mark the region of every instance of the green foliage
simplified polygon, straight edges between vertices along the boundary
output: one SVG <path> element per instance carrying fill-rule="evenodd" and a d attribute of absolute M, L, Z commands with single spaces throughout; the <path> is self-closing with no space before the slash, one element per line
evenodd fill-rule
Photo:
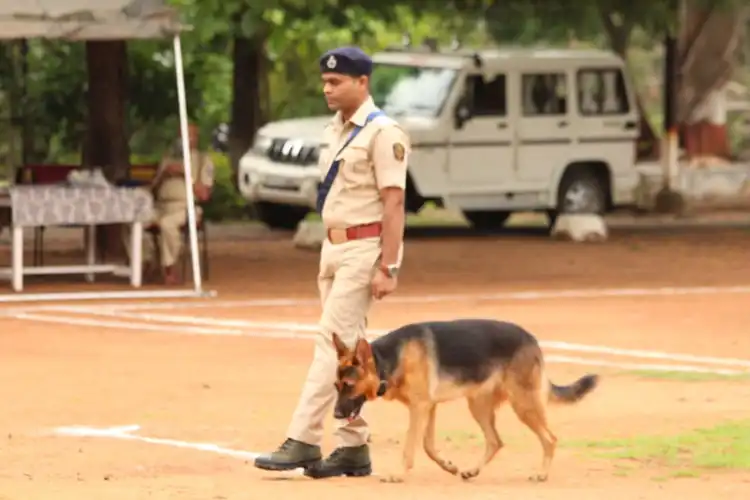
<path fill-rule="evenodd" d="M 84 136 L 87 107 L 85 91 L 87 79 L 85 60 L 85 48 L 84 43 L 41 40 L 29 40 L 28 45 L 28 73 L 25 99 L 16 102 L 14 112 L 20 116 L 26 115 L 34 142 L 29 156 L 32 161 L 58 161 L 62 157 L 80 158 L 80 147 Z M 128 44 L 129 73 L 129 127 L 133 134 L 135 153 L 140 154 L 160 149 L 173 138 L 177 130 L 177 96 L 172 52 L 167 41 L 134 41 Z M 193 119 L 200 120 L 208 116 L 216 121 L 216 103 L 221 99 L 208 93 L 208 100 L 201 90 L 203 86 L 210 89 L 217 83 L 205 77 L 204 67 L 209 66 L 215 75 L 216 57 L 195 65 L 189 53 L 185 58 L 187 99 Z M 0 75 L 0 91 L 13 89 L 21 97 L 19 64 Z M 223 100 L 228 104 L 229 96 L 225 95 Z M 206 101 L 213 103 L 214 107 L 205 105 Z"/>
<path fill-rule="evenodd" d="M 611 47 L 611 29 L 617 29 L 629 33 L 636 27 L 644 30 L 658 40 L 665 31 L 673 27 L 677 18 L 676 3 L 671 1 L 659 2 L 651 2 L 647 0 L 600 0 L 585 2 L 543 2 L 539 0 L 497 1 L 490 2 L 486 12 L 488 29 L 494 39 L 502 43 L 539 44 L 562 44 L 575 40 L 586 40 L 600 46 Z"/>
<path fill-rule="evenodd" d="M 215 166 L 215 174 L 214 185 L 211 198 L 204 208 L 204 215 L 206 219 L 215 222 L 226 220 L 234 220 L 243 218 L 248 212 L 245 207 L 246 203 L 235 189 L 232 182 L 232 171 L 227 156 L 220 154 L 212 153 L 211 156 Z"/>
<path fill-rule="evenodd" d="M 496 40 L 518 43 L 547 42 L 562 39 L 572 30 L 584 38 L 602 38 L 595 2 L 565 5 L 552 3 L 481 1 L 450 2 L 431 0 L 395 4 L 373 0 L 169 0 L 180 11 L 184 22 L 193 27 L 182 36 L 182 41 L 189 114 L 201 127 L 205 139 L 219 123 L 228 122 L 232 95 L 231 89 L 232 69 L 231 51 L 233 35 L 260 36 L 265 40 L 269 69 L 270 118 L 275 119 L 326 113 L 317 76 L 317 61 L 320 53 L 336 45 L 358 44 L 370 53 L 399 42 L 404 32 L 410 32 L 414 43 L 420 43 L 426 36 L 435 36 L 445 45 L 456 35 L 467 45 L 481 46 L 490 42 L 478 19 L 486 14 L 488 27 Z M 34 150 L 32 156 L 39 162 L 79 157 L 87 110 L 85 99 L 86 70 L 84 44 L 58 41 L 30 40 L 29 44 L 27 97 L 22 106 L 33 126 Z M 127 45 L 130 70 L 128 110 L 132 152 L 138 155 L 149 155 L 166 147 L 178 131 L 174 62 L 170 40 L 158 41 L 132 41 Z M 12 65 L 9 49 L 0 52 L 0 91 L 11 89 L 19 80 L 18 65 Z M 645 0 L 619 1 L 624 5 L 638 5 L 645 10 Z"/>
<path fill-rule="evenodd" d="M 253 37 L 263 41 L 268 72 L 269 102 L 263 104 L 271 120 L 328 113 L 320 94 L 318 56 L 333 46 L 355 44 L 372 53 L 399 42 L 406 31 L 417 45 L 427 37 L 436 37 L 441 45 L 448 45 L 455 36 L 466 46 L 486 46 L 493 43 L 521 45 L 556 45 L 574 42 L 603 47 L 613 46 L 613 33 L 626 36 L 626 46 L 639 48 L 638 54 L 630 54 L 631 63 L 644 53 L 652 58 L 665 29 L 675 29 L 676 1 L 650 2 L 643 0 L 597 0 L 589 2 L 543 2 L 539 0 L 415 0 L 396 3 L 368 0 L 166 0 L 179 10 L 184 22 L 193 27 L 181 36 L 189 116 L 200 125 L 205 147 L 215 126 L 228 122 L 232 99 L 232 52 L 234 36 Z M 9 126 L 12 116 L 24 111 L 32 128 L 33 161 L 78 161 L 87 110 L 85 99 L 86 79 L 85 44 L 59 41 L 29 40 L 27 99 L 19 99 L 20 71 L 17 45 L 6 43 L 0 46 L 0 121 L 0 156 L 10 156 L 20 145 L 9 145 L 9 138 L 17 135 L 18 121 Z M 170 39 L 151 41 L 133 41 L 128 44 L 129 74 L 128 126 L 133 157 L 156 158 L 176 138 L 178 127 L 174 64 Z M 237 211 L 240 203 L 228 184 L 226 194 L 218 189 L 215 215 Z M 710 4 L 716 8 L 735 8 L 739 0 L 723 0 Z M 644 63 L 635 83 L 653 75 L 653 69 Z M 216 175 L 231 180 L 231 174 L 219 167 Z M 226 158 L 216 157 L 217 166 L 226 164 Z"/>

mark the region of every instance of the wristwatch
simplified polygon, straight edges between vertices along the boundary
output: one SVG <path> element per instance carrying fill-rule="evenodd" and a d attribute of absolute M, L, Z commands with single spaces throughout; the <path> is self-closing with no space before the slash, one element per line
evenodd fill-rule
<path fill-rule="evenodd" d="M 395 264 L 387 265 L 381 264 L 380 269 L 384 274 L 390 278 L 396 277 L 398 275 L 399 269 L 399 265 Z"/>

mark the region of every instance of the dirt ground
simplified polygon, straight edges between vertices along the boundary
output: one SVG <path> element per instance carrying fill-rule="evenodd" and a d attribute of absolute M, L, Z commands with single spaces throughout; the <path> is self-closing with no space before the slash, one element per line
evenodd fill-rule
<path fill-rule="evenodd" d="M 560 442 L 548 483 L 530 484 L 526 478 L 541 464 L 541 447 L 507 407 L 498 411 L 498 427 L 506 446 L 480 476 L 468 483 L 442 472 L 420 451 L 415 468 L 405 484 L 382 484 L 377 477 L 398 469 L 407 413 L 396 403 L 370 403 L 365 414 L 373 429 L 372 453 L 376 475 L 370 478 L 315 481 L 293 474 L 273 474 L 252 468 L 252 454 L 271 450 L 282 441 L 312 354 L 312 340 L 319 311 L 315 286 L 317 253 L 293 249 L 288 236 L 212 241 L 209 288 L 218 292 L 216 299 L 52 304 L 17 303 L 0 306 L 0 458 L 0 500 L 181 499 L 331 498 L 337 495 L 367 500 L 391 493 L 401 498 L 462 498 L 484 500 L 509 494 L 539 500 L 663 498 L 670 494 L 689 500 L 717 494 L 726 499 L 745 498 L 750 484 L 750 472 L 707 471 L 696 478 L 664 479 L 667 466 L 645 462 L 623 476 L 618 464 L 565 444 L 573 441 L 674 433 L 750 416 L 750 383 L 740 380 L 681 381 L 641 377 L 633 371 L 669 368 L 750 371 L 750 341 L 747 328 L 750 291 L 750 268 L 747 264 L 750 231 L 741 229 L 701 229 L 659 234 L 655 232 L 619 231 L 605 244 L 576 245 L 535 236 L 453 237 L 414 238 L 407 242 L 405 266 L 397 294 L 373 306 L 369 327 L 379 331 L 417 320 L 479 316 L 518 321 L 541 338 L 553 381 L 565 384 L 590 371 L 602 374 L 602 386 L 576 406 L 551 408 L 551 425 Z M 455 464 L 469 466 L 484 452 L 479 430 L 462 401 L 438 408 L 438 445 Z M 126 289 L 121 281 L 110 280 L 89 285 L 68 276 L 47 283 L 38 278 L 27 282 L 27 291 Z M 70 425 L 99 429 L 99 436 L 61 435 L 59 429 Z M 49 261 L 72 259 L 74 254 L 57 252 Z M 335 445 L 329 434 L 324 443 L 325 453 Z M 7 249 L 2 248 L 0 258 L 8 263 Z"/>

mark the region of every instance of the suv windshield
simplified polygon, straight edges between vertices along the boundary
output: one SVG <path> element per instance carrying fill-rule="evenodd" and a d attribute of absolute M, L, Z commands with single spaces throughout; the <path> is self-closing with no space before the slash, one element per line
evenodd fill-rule
<path fill-rule="evenodd" d="M 425 67 L 387 64 L 375 64 L 372 72 L 370 90 L 376 105 L 392 116 L 411 115 L 435 117 L 439 114 L 456 78 L 457 71 L 453 69 L 434 67 Z"/>

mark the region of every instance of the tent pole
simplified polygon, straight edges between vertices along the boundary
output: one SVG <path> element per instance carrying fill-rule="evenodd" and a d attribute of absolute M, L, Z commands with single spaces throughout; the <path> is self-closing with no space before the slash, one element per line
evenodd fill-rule
<path fill-rule="evenodd" d="M 200 292 L 202 288 L 202 280 L 199 257 L 196 221 L 196 214 L 193 187 L 192 170 L 188 126 L 187 107 L 183 63 L 180 36 L 175 34 L 173 44 L 177 88 L 178 94 L 178 102 L 181 136 L 182 142 L 184 174 L 187 204 L 187 218 L 191 256 L 194 288 L 196 292 Z"/>

